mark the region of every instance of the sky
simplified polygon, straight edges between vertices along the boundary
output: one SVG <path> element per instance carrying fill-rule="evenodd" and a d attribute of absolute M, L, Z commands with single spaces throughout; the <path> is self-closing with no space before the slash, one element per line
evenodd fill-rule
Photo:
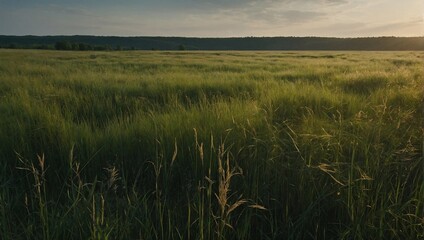
<path fill-rule="evenodd" d="M 349 37 L 404 36 L 424 36 L 424 0 L 263 0 L 0 0 L 0 35 L 91 35 L 114 36 L 175 36 L 198 37 L 236 37 L 259 36 L 304 36 Z"/>

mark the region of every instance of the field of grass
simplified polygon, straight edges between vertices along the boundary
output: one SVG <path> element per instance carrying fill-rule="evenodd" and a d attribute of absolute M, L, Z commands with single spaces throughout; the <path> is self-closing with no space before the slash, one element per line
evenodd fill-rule
<path fill-rule="evenodd" d="M 424 81 L 424 52 L 155 52 L 135 51 L 121 52 L 67 52 L 24 50 L 0 50 L 0 239 L 424 239 L 423 91 Z"/>

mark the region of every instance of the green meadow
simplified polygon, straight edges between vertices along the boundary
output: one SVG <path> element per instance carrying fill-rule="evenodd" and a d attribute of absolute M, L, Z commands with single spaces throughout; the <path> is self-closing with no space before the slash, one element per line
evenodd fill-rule
<path fill-rule="evenodd" d="M 2 49 L 0 53 L 0 239 L 424 239 L 424 179 L 423 138 L 424 52 L 282 52 L 142 51 L 80 52 Z"/>

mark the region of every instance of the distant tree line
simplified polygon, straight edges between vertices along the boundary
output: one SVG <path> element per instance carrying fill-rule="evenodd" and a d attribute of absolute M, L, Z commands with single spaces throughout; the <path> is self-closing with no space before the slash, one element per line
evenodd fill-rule
<path fill-rule="evenodd" d="M 54 49 L 59 50 L 65 50 L 72 51 L 70 50 L 77 51 L 104 51 L 121 50 L 125 50 L 120 46 L 113 47 L 109 45 L 93 45 L 85 43 L 77 42 L 61 41 L 55 42 Z M 124 49 L 127 50 L 131 50 L 129 49 Z"/>
<path fill-rule="evenodd" d="M 54 49 L 54 47 L 53 45 L 41 44 L 28 44 L 24 45 L 13 43 L 9 43 L 11 44 L 0 44 L 0 48 L 11 49 L 46 49 Z"/>
<path fill-rule="evenodd" d="M 0 48 L 11 49 L 37 49 L 54 50 L 77 51 L 112 51 L 131 50 L 135 50 L 134 46 L 129 48 L 124 48 L 120 46 L 113 47 L 109 45 L 95 45 L 79 42 L 59 41 L 54 44 L 23 44 L 25 45 L 13 43 L 7 44 L 0 44 Z"/>
<path fill-rule="evenodd" d="M 119 45 L 115 47 L 108 45 L 95 45 L 79 42 L 62 41 L 58 41 L 53 45 L 42 44 L 42 45 L 37 44 L 23 45 L 13 43 L 6 45 L 0 45 L 0 48 L 13 49 L 43 49 L 71 51 L 111 51 L 134 50 L 137 48 L 133 47 L 123 47 Z M 186 45 L 180 44 L 173 49 L 173 50 L 187 50 Z M 160 48 L 153 47 L 151 50 L 160 50 Z M 172 49 L 166 49 L 171 51 Z"/>
<path fill-rule="evenodd" d="M 379 37 L 357 38 L 339 38 L 317 37 L 248 37 L 226 38 L 162 37 L 125 37 L 103 36 L 88 36 L 84 35 L 68 36 L 8 36 L 0 35 L 0 47 L 9 48 L 57 49 L 58 50 L 76 51 L 99 50 L 208 50 L 352 50 L 385 51 L 403 50 L 414 51 L 424 51 L 424 37 Z"/>

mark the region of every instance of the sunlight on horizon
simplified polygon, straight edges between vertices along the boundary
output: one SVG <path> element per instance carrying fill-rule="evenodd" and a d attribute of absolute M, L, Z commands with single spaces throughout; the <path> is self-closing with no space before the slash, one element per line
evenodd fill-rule
<path fill-rule="evenodd" d="M 424 2 L 419 0 L 407 0 L 408 4 L 393 0 L 379 0 L 370 2 L 363 0 L 325 0 L 317 1 L 303 0 L 299 1 L 281 0 L 266 1 L 252 0 L 234 0 L 230 1 L 218 0 L 204 0 L 200 1 L 186 0 L 173 1 L 169 0 L 155 1 L 151 0 L 141 1 L 127 1 L 120 3 L 109 0 L 76 1 L 48 0 L 41 2 L 26 0 L 19 1 L 7 0 L 0 0 L 0 35 L 93 35 L 146 36 L 240 37 L 249 36 L 321 36 L 344 37 L 393 36 L 424 36 Z"/>

